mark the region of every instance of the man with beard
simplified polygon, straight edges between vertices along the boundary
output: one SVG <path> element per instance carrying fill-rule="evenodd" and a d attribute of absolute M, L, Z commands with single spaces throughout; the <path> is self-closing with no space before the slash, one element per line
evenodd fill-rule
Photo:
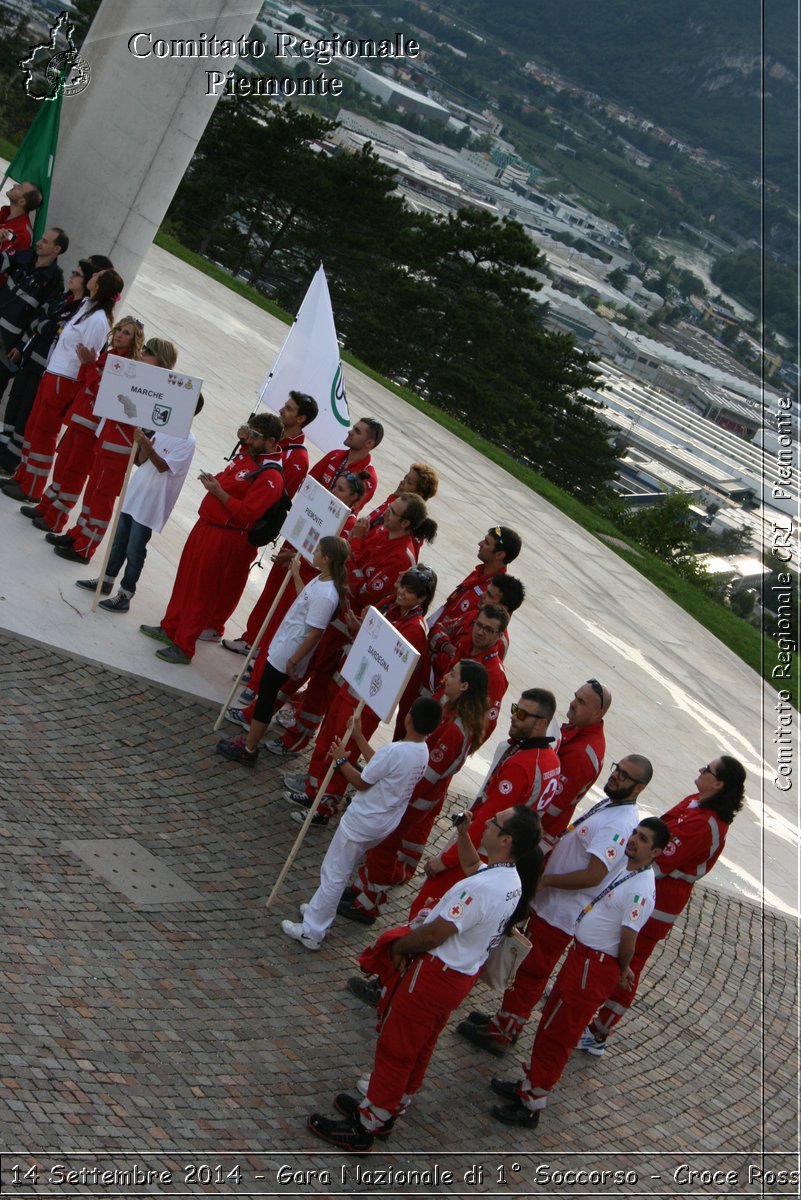
<path fill-rule="evenodd" d="M 528 927 L 532 948 L 518 970 L 513 987 L 505 992 L 499 1009 L 493 1017 L 475 1011 L 457 1026 L 457 1032 L 474 1044 L 495 1054 L 503 1054 L 516 1041 L 543 992 L 554 967 L 572 939 L 578 913 L 598 895 L 616 875 L 625 861 L 625 847 L 640 819 L 636 801 L 638 796 L 651 780 L 653 772 L 650 760 L 634 753 L 614 764 L 604 788 L 605 797 L 572 823 L 559 840 L 547 859 L 537 894 L 532 904 Z"/>

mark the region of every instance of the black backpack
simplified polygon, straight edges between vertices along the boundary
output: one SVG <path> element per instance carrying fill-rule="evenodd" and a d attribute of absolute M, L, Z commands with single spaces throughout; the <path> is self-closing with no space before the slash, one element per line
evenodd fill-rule
<path fill-rule="evenodd" d="M 292 504 L 291 498 L 284 489 L 282 494 L 253 525 L 248 534 L 248 541 L 252 546 L 261 547 L 276 540 L 279 535 Z M 280 463 L 274 462 L 267 462 L 250 474 L 249 478 L 254 478 L 266 470 L 271 469 L 280 472 L 283 480 L 283 469 Z"/>

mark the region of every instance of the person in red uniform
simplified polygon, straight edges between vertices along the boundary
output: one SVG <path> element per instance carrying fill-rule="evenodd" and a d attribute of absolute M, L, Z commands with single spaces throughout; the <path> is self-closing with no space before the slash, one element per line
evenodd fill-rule
<path fill-rule="evenodd" d="M 316 1113 L 308 1117 L 308 1128 L 321 1138 L 347 1151 L 368 1152 L 376 1135 L 386 1137 L 421 1086 L 438 1039 L 453 1010 L 466 998 L 498 937 L 524 916 L 540 873 L 539 824 L 535 814 L 523 807 L 507 807 L 487 822 L 478 835 L 460 834 L 464 855 L 472 854 L 469 877 L 459 881 L 417 928 L 393 938 L 388 951 L 399 981 L 382 1013 L 374 1064 L 364 1100 L 341 1092 L 333 1102 L 346 1119 L 336 1121 Z M 487 862 L 473 848 L 479 841 Z"/>
<path fill-rule="evenodd" d="M 253 417 L 250 422 L 247 451 L 239 454 L 217 476 L 201 473 L 200 480 L 207 493 L 199 507 L 199 517 L 185 544 L 167 610 L 158 626 L 140 626 L 141 633 L 165 644 L 156 654 L 162 660 L 175 665 L 191 662 L 199 636 L 208 626 L 210 618 L 224 607 L 226 595 L 239 596 L 257 550 L 248 540 L 248 531 L 283 495 L 283 475 L 278 445 L 282 431 L 280 418 L 273 412 L 263 412 Z"/>
<path fill-rule="evenodd" d="M 551 1091 L 560 1079 L 575 1044 L 576 1037 L 600 999 L 616 981 L 623 989 L 632 986 L 631 960 L 654 903 L 654 882 L 653 861 L 668 842 L 669 830 L 659 818 L 644 818 L 628 838 L 625 848 L 626 865 L 598 896 L 579 912 L 568 954 L 555 980 L 538 1025 L 525 1078 L 520 1081 L 491 1080 L 491 1089 L 511 1103 L 491 1107 L 491 1115 L 503 1124 L 530 1129 L 536 1128 Z"/>
<path fill-rule="evenodd" d="M 443 706 L 443 717 L 437 729 L 428 737 L 429 761 L 423 777 L 416 786 L 408 806 L 397 828 L 375 848 L 369 850 L 339 908 L 340 916 L 371 925 L 376 919 L 392 888 L 406 882 L 414 873 L 433 825 L 444 803 L 450 783 L 468 757 L 483 741 L 489 703 L 486 668 L 466 657 L 454 665 L 448 673 L 438 696 Z"/>
<path fill-rule="evenodd" d="M 509 624 L 512 616 L 522 605 L 525 598 L 525 588 L 521 580 L 505 573 L 498 573 L 488 582 L 483 593 L 479 598 L 479 607 L 490 604 L 502 607 L 506 611 L 509 621 L 504 630 L 498 645 L 498 653 L 502 663 L 505 659 L 510 645 Z M 440 626 L 431 632 L 429 640 L 429 648 L 432 659 L 436 659 L 440 665 L 435 669 L 441 674 L 445 664 L 458 658 L 457 646 L 462 638 L 469 636 L 475 614 L 471 607 L 464 620 L 457 623 L 450 622 L 447 628 Z"/>
<path fill-rule="evenodd" d="M 567 711 L 567 721 L 562 724 L 559 751 L 561 774 L 558 788 L 547 807 L 540 813 L 543 831 L 542 844 L 546 854 L 568 826 L 576 807 L 599 777 L 603 764 L 606 747 L 603 718 L 611 704 L 611 692 L 595 679 L 591 679 L 576 690 Z"/>
<path fill-rule="evenodd" d="M 431 633 L 443 632 L 453 634 L 466 624 L 470 623 L 472 615 L 476 612 L 493 576 L 505 573 L 508 565 L 519 555 L 522 545 L 521 537 L 509 527 L 493 526 L 478 545 L 478 565 L 450 594 L 442 607 L 429 622 Z"/>
<path fill-rule="evenodd" d="M 544 689 L 534 688 L 525 690 L 517 704 L 512 704 L 509 742 L 499 747 L 494 761 L 478 796 L 471 807 L 473 836 L 477 837 L 484 824 L 510 803 L 525 805 L 536 811 L 546 803 L 558 783 L 560 769 L 558 756 L 550 747 L 551 737 L 547 736 L 547 730 L 556 710 L 556 700 L 552 693 Z M 442 852 L 428 859 L 424 865 L 426 879 L 410 910 L 410 916 L 414 918 L 423 908 L 431 908 L 460 877 L 462 870 L 457 844 L 455 843 Z"/>
<path fill-rule="evenodd" d="M 349 606 L 342 619 L 335 617 L 320 643 L 310 666 L 309 683 L 304 694 L 302 706 L 295 714 L 295 724 L 281 736 L 265 743 L 265 749 L 281 757 L 294 757 L 303 750 L 318 729 L 333 695 L 333 675 L 361 620 L 362 614 L 368 605 L 378 606 L 393 595 L 400 575 L 414 567 L 416 562 L 415 535 L 430 539 L 437 526 L 427 515 L 425 504 L 419 497 L 403 494 L 386 511 L 383 526 L 368 532 L 366 522 L 357 521 L 350 533 L 351 555 L 347 565 Z M 421 658 L 428 648 L 425 644 L 421 651 Z M 411 699 L 416 695 L 407 689 Z"/>
<path fill-rule="evenodd" d="M 610 1033 L 633 1003 L 643 967 L 660 942 L 668 937 L 675 922 L 690 900 L 693 886 L 713 868 L 724 848 L 729 827 L 744 803 L 746 773 L 741 763 L 731 756 L 723 755 L 701 768 L 694 784 L 697 790 L 661 816 L 670 833 L 670 840 L 654 863 L 656 882 L 656 899 L 654 911 L 638 938 L 631 964 L 632 978 L 628 987 L 618 986 L 608 997 L 578 1043 L 580 1048 L 597 1057 L 604 1053 Z"/>
<path fill-rule="evenodd" d="M 37 506 L 22 506 L 20 511 L 32 520 L 36 529 L 59 533 L 64 526 L 71 510 L 79 499 L 90 474 L 97 445 L 96 431 L 102 419 L 94 416 L 94 405 L 108 353 L 137 360 L 143 351 L 143 328 L 141 323 L 129 315 L 119 320 L 111 330 L 109 345 L 97 356 L 86 346 L 77 347 L 77 353 L 82 365 L 78 377 L 80 387 L 65 417 L 66 429 L 59 443 L 51 480 Z"/>
<path fill-rule="evenodd" d="M 279 412 L 283 427 L 283 434 L 279 444 L 284 472 L 285 490 L 290 497 L 294 497 L 309 470 L 309 457 L 305 442 L 305 429 L 315 420 L 319 410 L 316 400 L 310 395 L 292 390 Z"/>
<path fill-rule="evenodd" d="M 370 512 L 368 516 L 369 528 L 374 528 L 382 523 L 384 513 L 393 501 L 402 493 L 409 493 L 417 495 L 427 502 L 436 495 L 439 484 L 438 474 L 434 468 L 425 463 L 415 462 L 409 468 L 395 489 L 383 502 Z"/>
<path fill-rule="evenodd" d="M 385 601 L 378 609 L 419 654 L 424 651 L 427 638 L 425 614 L 436 589 L 436 574 L 422 564 L 404 572 L 396 579 L 394 599 Z M 329 765 L 329 750 L 332 743 L 341 739 L 358 703 L 358 697 L 337 671 L 332 679 L 336 689 L 318 732 L 314 750 L 304 782 L 303 791 L 291 788 L 284 793 L 286 800 L 307 807 L 316 796 Z M 347 785 L 344 773 L 335 769 L 327 786 L 327 790 L 312 821 L 316 825 L 325 825 L 336 812 Z M 360 718 L 363 735 L 367 741 L 380 723 L 380 718 L 366 705 Z M 353 765 L 358 761 L 359 749 L 352 742 L 350 755 Z M 305 811 L 292 816 L 302 822 L 306 815 Z"/>
<path fill-rule="evenodd" d="M 8 254 L 30 248 L 33 241 L 33 223 L 30 214 L 41 206 L 43 198 L 39 189 L 33 182 L 13 183 L 6 194 L 10 204 L 0 206 L 0 249 Z M 6 274 L 0 274 L 0 288 L 6 283 Z"/>
<path fill-rule="evenodd" d="M 68 561 L 87 564 L 104 538 L 113 514 L 116 501 L 122 489 L 134 440 L 135 426 L 104 418 L 99 426 L 80 513 L 76 521 L 63 535 L 48 534 L 45 539 L 54 545 L 56 555 Z M 141 349 L 139 357 L 143 363 L 171 370 L 177 360 L 177 350 L 172 342 L 157 338 L 150 341 Z"/>
<path fill-rule="evenodd" d="M 383 425 L 373 418 L 365 417 L 356 422 L 344 439 L 345 450 L 340 449 L 329 452 L 310 469 L 309 475 L 330 490 L 336 479 L 345 472 L 360 473 L 366 471 L 369 477 L 364 497 L 358 508 L 364 507 L 374 495 L 377 485 L 377 475 L 371 461 L 371 451 L 378 447 L 384 436 Z"/>
<path fill-rule="evenodd" d="M 452 665 L 464 658 L 474 659 L 482 664 L 488 672 L 489 680 L 488 687 L 490 704 L 484 736 L 484 742 L 491 736 L 496 727 L 502 700 L 508 688 L 508 680 L 503 666 L 501 654 L 502 639 L 509 620 L 508 612 L 502 606 L 486 603 L 478 610 L 468 631 L 460 637 L 452 654 L 441 653 L 432 663 L 429 675 L 431 691 L 435 698 L 439 698 L 443 680 Z"/>

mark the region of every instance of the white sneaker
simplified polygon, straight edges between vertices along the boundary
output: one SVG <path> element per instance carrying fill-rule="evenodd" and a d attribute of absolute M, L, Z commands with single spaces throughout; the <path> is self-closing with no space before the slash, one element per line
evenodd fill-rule
<path fill-rule="evenodd" d="M 292 728 L 296 725 L 295 716 L 295 711 L 292 705 L 284 705 L 273 717 L 272 722 L 286 729 Z"/>
<path fill-rule="evenodd" d="M 256 699 L 257 695 L 256 691 L 249 687 L 245 687 L 240 694 L 239 700 L 244 705 L 248 705 Z"/>
<path fill-rule="evenodd" d="M 205 628 L 198 636 L 198 641 L 207 642 L 219 642 L 220 636 L 217 630 L 213 628 Z"/>
<path fill-rule="evenodd" d="M 600 1057 L 604 1055 L 606 1048 L 606 1040 L 596 1039 L 588 1026 L 577 1042 L 577 1048 L 595 1057 Z"/>
<path fill-rule="evenodd" d="M 301 943 L 308 949 L 312 951 L 319 951 L 322 947 L 322 942 L 303 934 L 303 926 L 301 922 L 292 922 L 288 920 L 282 920 L 280 926 L 285 935 Z"/>
<path fill-rule="evenodd" d="M 309 906 L 307 902 L 302 902 L 304 903 L 299 904 L 299 912 L 302 917 L 307 910 Z"/>
<path fill-rule="evenodd" d="M 289 749 L 285 746 L 281 738 L 276 738 L 262 743 L 264 749 L 275 756 L 290 758 L 295 758 L 300 756 L 300 752 Z"/>
<path fill-rule="evenodd" d="M 291 792 L 297 794 L 299 798 L 297 800 L 293 799 L 292 803 L 300 803 L 303 807 L 308 807 L 308 797 L 305 792 L 305 786 L 307 777 L 305 773 L 287 773 L 282 776 L 284 786 Z"/>
<path fill-rule="evenodd" d="M 250 645 L 241 637 L 236 639 L 223 639 L 221 644 L 228 650 L 243 656 L 247 655 L 250 649 Z"/>
<path fill-rule="evenodd" d="M 369 1073 L 362 1076 L 356 1083 L 356 1087 L 360 1094 L 366 1097 L 368 1093 L 371 1076 Z"/>
<path fill-rule="evenodd" d="M 233 706 L 226 709 L 225 718 L 230 723 L 236 724 L 249 731 L 250 725 L 244 716 L 243 709 Z"/>

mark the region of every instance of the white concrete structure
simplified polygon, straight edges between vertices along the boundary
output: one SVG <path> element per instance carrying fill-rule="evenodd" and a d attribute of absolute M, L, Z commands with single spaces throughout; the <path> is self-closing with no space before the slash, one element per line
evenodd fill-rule
<path fill-rule="evenodd" d="M 135 34 L 152 35 L 153 40 L 192 39 L 203 33 L 234 40 L 248 35 L 260 8 L 259 0 L 210 0 L 200 8 L 190 0 L 103 0 L 80 52 L 92 69 L 89 86 L 77 97 L 65 97 L 50 206 L 51 220 L 65 229 L 77 258 L 95 252 L 108 254 L 129 287 L 150 246 L 216 104 L 216 97 L 206 95 L 206 69 L 230 70 L 235 66 L 236 58 L 135 57 L 128 44 Z M 141 55 L 153 45 L 145 35 L 135 45 Z"/>

